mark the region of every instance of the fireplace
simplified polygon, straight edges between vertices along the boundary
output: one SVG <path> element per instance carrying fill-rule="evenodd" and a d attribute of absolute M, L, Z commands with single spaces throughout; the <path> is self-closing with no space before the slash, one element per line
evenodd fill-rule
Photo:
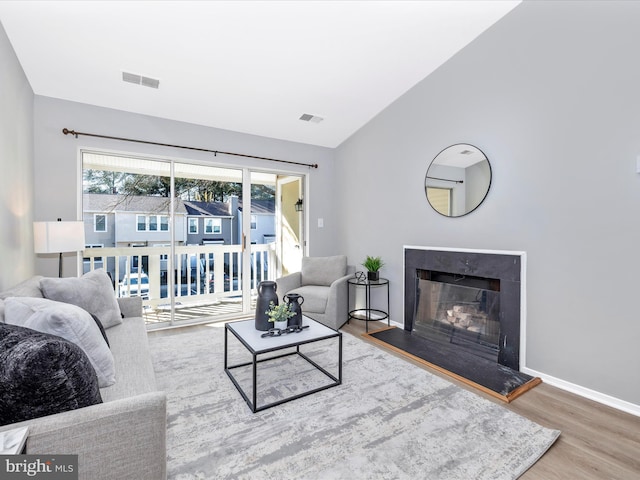
<path fill-rule="evenodd" d="M 405 331 L 448 345 L 454 354 L 472 354 L 519 371 L 522 289 L 521 278 L 523 254 L 506 252 L 487 252 L 464 250 L 441 250 L 406 247 L 405 252 Z"/>
<path fill-rule="evenodd" d="M 520 359 L 521 331 L 523 327 L 525 291 L 524 287 L 525 253 L 519 252 L 441 249 L 426 247 L 404 247 L 404 329 L 390 329 L 372 333 L 373 338 L 464 382 L 472 385 L 505 401 L 509 401 L 538 384 L 541 380 L 520 372 Z"/>

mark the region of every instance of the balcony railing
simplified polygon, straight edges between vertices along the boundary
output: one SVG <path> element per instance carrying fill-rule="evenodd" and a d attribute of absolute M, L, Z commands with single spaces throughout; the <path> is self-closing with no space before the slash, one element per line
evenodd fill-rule
<path fill-rule="evenodd" d="M 174 262 L 169 262 L 172 250 L 168 247 L 124 247 L 90 248 L 84 249 L 84 273 L 99 268 L 104 268 L 111 277 L 115 297 L 142 296 L 146 323 L 167 322 L 172 307 L 171 298 L 172 289 L 175 300 L 173 307 L 175 311 L 199 308 L 197 316 L 203 317 L 242 312 L 243 283 L 242 278 L 242 245 L 213 245 L 175 246 Z M 249 284 L 254 298 L 258 283 L 264 280 L 273 280 L 276 276 L 275 243 L 251 245 L 251 276 Z M 236 307 L 229 309 L 230 303 Z M 188 314 L 181 318 L 190 318 Z"/>

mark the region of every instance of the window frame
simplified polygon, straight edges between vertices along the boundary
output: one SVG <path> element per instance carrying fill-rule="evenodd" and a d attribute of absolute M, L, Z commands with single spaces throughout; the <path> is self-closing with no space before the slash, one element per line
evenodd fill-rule
<path fill-rule="evenodd" d="M 145 232 L 148 230 L 147 225 L 147 217 L 146 215 L 136 214 L 136 231 L 139 232 Z M 140 228 L 141 224 L 140 219 L 144 219 L 143 224 L 144 224 L 144 228 L 142 229 Z"/>
<path fill-rule="evenodd" d="M 199 232 L 199 226 L 198 217 L 188 217 L 187 233 L 190 235 L 197 235 Z M 192 225 L 195 225 L 195 231 L 192 231 Z"/>
<path fill-rule="evenodd" d="M 222 234 L 222 223 L 221 218 L 212 217 L 204 219 L 204 234 Z"/>
<path fill-rule="evenodd" d="M 159 228 L 158 215 L 150 215 L 147 217 L 148 221 L 148 231 L 153 232 L 158 232 Z M 156 228 L 152 228 L 153 225 Z"/>

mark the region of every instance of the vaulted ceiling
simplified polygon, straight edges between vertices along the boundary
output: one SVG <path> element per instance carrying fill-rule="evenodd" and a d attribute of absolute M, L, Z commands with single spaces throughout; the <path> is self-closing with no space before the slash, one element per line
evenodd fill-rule
<path fill-rule="evenodd" d="M 38 1 L 0 1 L 0 19 L 35 94 L 235 131 L 334 148 L 520 3 L 516 1 L 446 1 Z M 159 81 L 158 88 L 123 81 L 123 72 L 134 74 L 134 79 L 142 77 Z M 311 121 L 299 120 L 306 113 Z"/>

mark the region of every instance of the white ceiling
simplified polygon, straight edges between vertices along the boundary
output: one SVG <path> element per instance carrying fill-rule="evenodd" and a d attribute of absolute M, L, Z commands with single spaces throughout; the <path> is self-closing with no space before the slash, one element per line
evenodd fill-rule
<path fill-rule="evenodd" d="M 35 94 L 236 131 L 334 148 L 521 2 L 517 1 L 449 1 L 22 1 L 0 1 L 0 21 L 4 27 Z M 121 81 L 123 71 L 160 79 L 158 90 Z M 302 122 L 299 117 L 306 113 L 324 118 L 323 122 Z"/>

